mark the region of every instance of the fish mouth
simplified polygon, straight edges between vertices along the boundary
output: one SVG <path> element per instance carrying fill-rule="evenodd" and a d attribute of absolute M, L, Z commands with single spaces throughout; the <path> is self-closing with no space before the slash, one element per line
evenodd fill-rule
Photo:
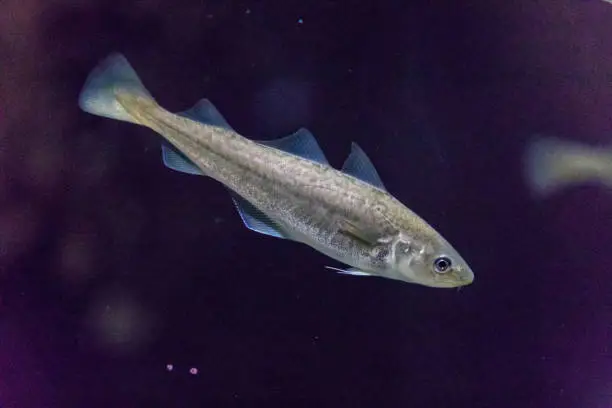
<path fill-rule="evenodd" d="M 454 274 L 451 279 L 444 280 L 435 282 L 434 284 L 429 286 L 440 288 L 454 288 L 466 286 L 472 284 L 474 281 L 474 274 L 464 275 Z"/>
<path fill-rule="evenodd" d="M 473 283 L 475 279 L 475 276 L 472 274 L 467 275 L 469 276 L 460 276 L 459 278 L 463 286 L 464 285 L 468 285 Z"/>
<path fill-rule="evenodd" d="M 463 276 L 465 277 L 460 277 L 455 286 L 457 287 L 461 287 L 469 285 L 473 283 L 474 281 L 474 276 L 469 276 L 467 277 Z"/>
<path fill-rule="evenodd" d="M 474 274 L 469 267 L 462 267 L 457 270 L 452 274 L 453 280 L 457 286 L 464 286 L 469 285 L 473 283 L 475 278 Z"/>

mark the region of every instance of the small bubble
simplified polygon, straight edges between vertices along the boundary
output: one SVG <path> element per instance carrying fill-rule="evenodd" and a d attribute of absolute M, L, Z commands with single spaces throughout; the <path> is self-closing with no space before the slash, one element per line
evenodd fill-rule
<path fill-rule="evenodd" d="M 198 369 L 194 367 L 192 367 L 191 369 L 190 367 L 189 373 L 193 375 L 197 375 L 198 373 Z"/>
<path fill-rule="evenodd" d="M 172 364 L 167 364 L 166 367 L 167 371 L 173 371 L 174 367 Z"/>
<path fill-rule="evenodd" d="M 303 19 L 302 18 L 298 18 L 297 23 L 299 24 L 303 24 Z"/>

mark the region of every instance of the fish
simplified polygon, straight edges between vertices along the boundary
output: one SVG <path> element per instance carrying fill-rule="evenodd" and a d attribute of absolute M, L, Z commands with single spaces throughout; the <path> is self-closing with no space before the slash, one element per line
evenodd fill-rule
<path fill-rule="evenodd" d="M 128 61 L 122 54 L 113 53 L 99 63 L 88 76 L 79 96 L 79 105 L 82 110 L 91 114 L 148 127 L 162 136 L 161 156 L 165 166 L 179 172 L 212 178 L 225 186 L 245 226 L 261 234 L 302 243 L 343 264 L 345 268 L 327 267 L 342 274 L 355 276 L 380 277 L 436 288 L 452 288 L 472 284 L 475 275 L 466 262 L 441 234 L 387 191 L 370 159 L 356 143 L 351 144 L 351 151 L 340 171 L 330 165 L 312 133 L 303 127 L 294 133 L 274 140 L 252 140 L 237 133 L 208 99 L 202 99 L 186 111 L 174 113 L 161 107 L 145 87 Z"/>
<path fill-rule="evenodd" d="M 525 149 L 523 164 L 524 178 L 531 193 L 537 198 L 545 198 L 563 189 L 579 185 L 596 185 L 608 188 L 612 187 L 612 149 L 601 146 L 594 146 L 550 136 L 534 136 L 528 143 Z"/>

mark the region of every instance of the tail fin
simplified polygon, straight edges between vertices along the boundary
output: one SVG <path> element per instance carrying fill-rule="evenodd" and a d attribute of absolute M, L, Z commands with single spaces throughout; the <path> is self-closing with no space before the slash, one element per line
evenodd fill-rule
<path fill-rule="evenodd" d="M 133 123 L 138 123 L 123 107 L 118 101 L 115 94 L 119 90 L 142 96 L 148 98 L 153 99 L 140 80 L 138 76 L 127 60 L 122 54 L 115 53 L 110 55 L 98 64 L 89 75 L 79 97 L 79 107 L 86 112 L 96 115 Z"/>

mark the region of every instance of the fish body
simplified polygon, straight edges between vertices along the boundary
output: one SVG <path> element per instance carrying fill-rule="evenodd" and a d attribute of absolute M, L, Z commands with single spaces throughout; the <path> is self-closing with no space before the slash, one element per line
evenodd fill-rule
<path fill-rule="evenodd" d="M 326 255 L 351 267 L 340 272 L 351 274 L 380 276 L 435 287 L 455 287 L 472 283 L 474 276 L 468 265 L 444 238 L 425 221 L 387 192 L 371 162 L 355 143 L 342 171 L 330 166 L 312 135 L 303 128 L 293 135 L 274 141 L 252 141 L 234 131 L 208 100 L 202 99 L 190 110 L 177 114 L 163 109 L 149 94 L 126 59 L 118 54 L 113 54 L 101 63 L 90 75 L 80 96 L 79 104 L 86 112 L 147 126 L 163 136 L 170 145 L 163 145 L 164 164 L 176 170 L 211 177 L 227 187 L 245 224 L 256 231 L 306 244 Z"/>
<path fill-rule="evenodd" d="M 538 197 L 545 197 L 564 188 L 584 184 L 595 184 L 607 187 L 612 187 L 612 149 L 587 145 L 582 143 L 551 137 L 534 137 L 526 147 L 524 161 L 524 176 L 528 186 L 533 194 Z"/>

